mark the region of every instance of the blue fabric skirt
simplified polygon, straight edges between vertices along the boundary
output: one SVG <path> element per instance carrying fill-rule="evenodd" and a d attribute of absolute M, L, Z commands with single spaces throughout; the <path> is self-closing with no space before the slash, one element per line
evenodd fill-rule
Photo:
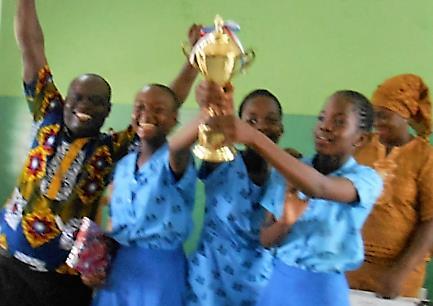
<path fill-rule="evenodd" d="M 248 247 L 234 243 L 235 239 L 231 240 L 218 236 L 209 235 L 205 232 L 203 235 L 204 239 L 200 242 L 196 251 L 189 260 L 189 290 L 187 304 L 189 306 L 254 306 L 260 293 L 267 284 L 272 272 L 273 258 L 270 252 L 260 247 Z"/>
<path fill-rule="evenodd" d="M 179 306 L 184 305 L 184 299 L 186 283 L 186 260 L 182 248 L 174 250 L 146 249 L 138 247 L 127 247 L 121 246 L 115 257 L 105 283 L 96 293 L 92 305 L 97 306 L 134 306 L 138 305 L 145 306 Z"/>
<path fill-rule="evenodd" d="M 259 306 L 329 306 L 350 306 L 349 299 L 349 290 L 345 276 L 341 273 L 329 273 L 313 272 L 290 266 L 287 265 L 280 260 L 276 260 L 274 270 L 268 285 L 262 292 L 257 304 Z"/>

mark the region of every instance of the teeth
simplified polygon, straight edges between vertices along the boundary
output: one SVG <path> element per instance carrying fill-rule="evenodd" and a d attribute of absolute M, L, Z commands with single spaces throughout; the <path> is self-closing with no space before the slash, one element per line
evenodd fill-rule
<path fill-rule="evenodd" d="M 142 122 L 139 122 L 138 125 L 139 127 L 144 128 L 151 128 L 155 126 L 154 124 Z"/>
<path fill-rule="evenodd" d="M 152 133 L 155 127 L 155 125 L 150 123 L 141 122 L 137 122 L 137 132 L 136 130 L 137 135 L 141 138 L 145 137 L 146 133 Z"/>
<path fill-rule="evenodd" d="M 80 120 L 85 121 L 92 119 L 92 116 L 88 114 L 80 112 L 76 112 L 75 114 Z"/>
<path fill-rule="evenodd" d="M 318 138 L 323 141 L 330 142 L 332 141 L 332 139 L 324 137 L 325 136 L 319 136 Z"/>

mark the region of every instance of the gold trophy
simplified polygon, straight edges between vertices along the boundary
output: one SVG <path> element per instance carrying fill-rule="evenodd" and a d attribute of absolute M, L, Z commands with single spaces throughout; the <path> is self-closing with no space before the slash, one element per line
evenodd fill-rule
<path fill-rule="evenodd" d="M 223 19 L 217 15 L 214 20 L 215 26 L 213 30 L 206 34 L 197 42 L 189 53 L 184 49 L 185 54 L 189 57 L 189 61 L 196 69 L 200 71 L 207 80 L 213 81 L 221 86 L 225 86 L 232 78 L 236 74 L 244 70 L 254 59 L 254 53 L 252 50 L 248 51 L 244 51 L 243 47 L 231 28 L 238 27 L 236 24 L 229 25 L 224 23 Z M 208 125 L 203 123 L 199 125 L 198 138 L 198 142 L 193 149 L 193 153 L 200 159 L 212 162 L 221 162 L 233 160 L 236 154 L 236 150 L 234 146 L 224 146 L 223 143 L 225 138 L 223 134 L 218 132 L 212 131 Z M 216 116 L 215 111 L 210 107 L 208 111 L 210 116 Z"/>

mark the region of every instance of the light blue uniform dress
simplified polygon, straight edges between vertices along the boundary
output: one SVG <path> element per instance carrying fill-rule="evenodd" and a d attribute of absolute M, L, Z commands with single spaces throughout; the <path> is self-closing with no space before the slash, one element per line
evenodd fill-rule
<path fill-rule="evenodd" d="M 259 233 L 265 210 L 259 203 L 265 188 L 257 186 L 250 180 L 241 153 L 231 162 L 221 164 L 208 174 L 205 167 L 201 169 L 199 176 L 205 184 L 206 198 L 206 205 L 204 223 L 201 237 L 197 249 L 189 259 L 189 283 L 191 291 L 187 305 L 214 306 L 251 306 L 255 305 L 258 295 L 269 279 L 272 269 L 272 254 L 261 246 L 259 242 Z"/>
<path fill-rule="evenodd" d="M 364 255 L 361 229 L 363 224 L 382 190 L 382 180 L 373 169 L 359 164 L 351 157 L 342 167 L 329 175 L 346 178 L 351 181 L 357 190 L 359 201 L 349 204 L 320 199 L 308 199 L 308 206 L 276 251 L 276 261 L 274 271 L 268 285 L 264 290 L 257 305 L 264 306 L 299 306 L 348 306 L 348 286 L 344 275 L 345 271 L 355 269 L 362 263 Z M 286 185 L 285 180 L 276 170 L 272 175 L 265 195 L 261 204 L 278 218 L 282 215 Z M 306 196 L 299 192 L 298 196 L 302 199 Z M 305 162 L 311 165 L 311 160 Z"/>
<path fill-rule="evenodd" d="M 184 305 L 186 281 L 186 261 L 182 247 L 192 228 L 192 212 L 194 201 L 196 177 L 196 172 L 192 156 L 186 171 L 180 179 L 176 180 L 169 166 L 169 146 L 165 144 L 154 153 L 149 160 L 136 171 L 137 152 L 130 153 L 118 163 L 114 175 L 114 188 L 110 205 L 113 229 L 111 235 L 120 245 L 113 262 L 104 286 L 98 291 L 94 299 L 93 305 L 108 306 L 127 306 L 131 305 L 150 306 L 177 306 Z"/>

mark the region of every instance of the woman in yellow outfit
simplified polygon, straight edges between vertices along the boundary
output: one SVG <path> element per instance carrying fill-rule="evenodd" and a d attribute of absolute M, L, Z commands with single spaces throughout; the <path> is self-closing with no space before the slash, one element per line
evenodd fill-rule
<path fill-rule="evenodd" d="M 358 162 L 375 168 L 384 177 L 384 189 L 365 225 L 363 231 L 365 250 L 365 261 L 360 269 L 347 274 L 351 288 L 376 292 L 380 296 L 388 298 L 399 296 L 417 297 L 424 281 L 426 264 L 433 241 L 433 150 L 427 139 L 431 132 L 431 106 L 428 88 L 420 77 L 410 74 L 403 74 L 386 80 L 373 94 L 372 101 L 375 108 L 375 133 L 367 144 L 358 150 L 355 156 Z M 410 125 L 418 136 L 413 136 L 409 131 Z"/>

